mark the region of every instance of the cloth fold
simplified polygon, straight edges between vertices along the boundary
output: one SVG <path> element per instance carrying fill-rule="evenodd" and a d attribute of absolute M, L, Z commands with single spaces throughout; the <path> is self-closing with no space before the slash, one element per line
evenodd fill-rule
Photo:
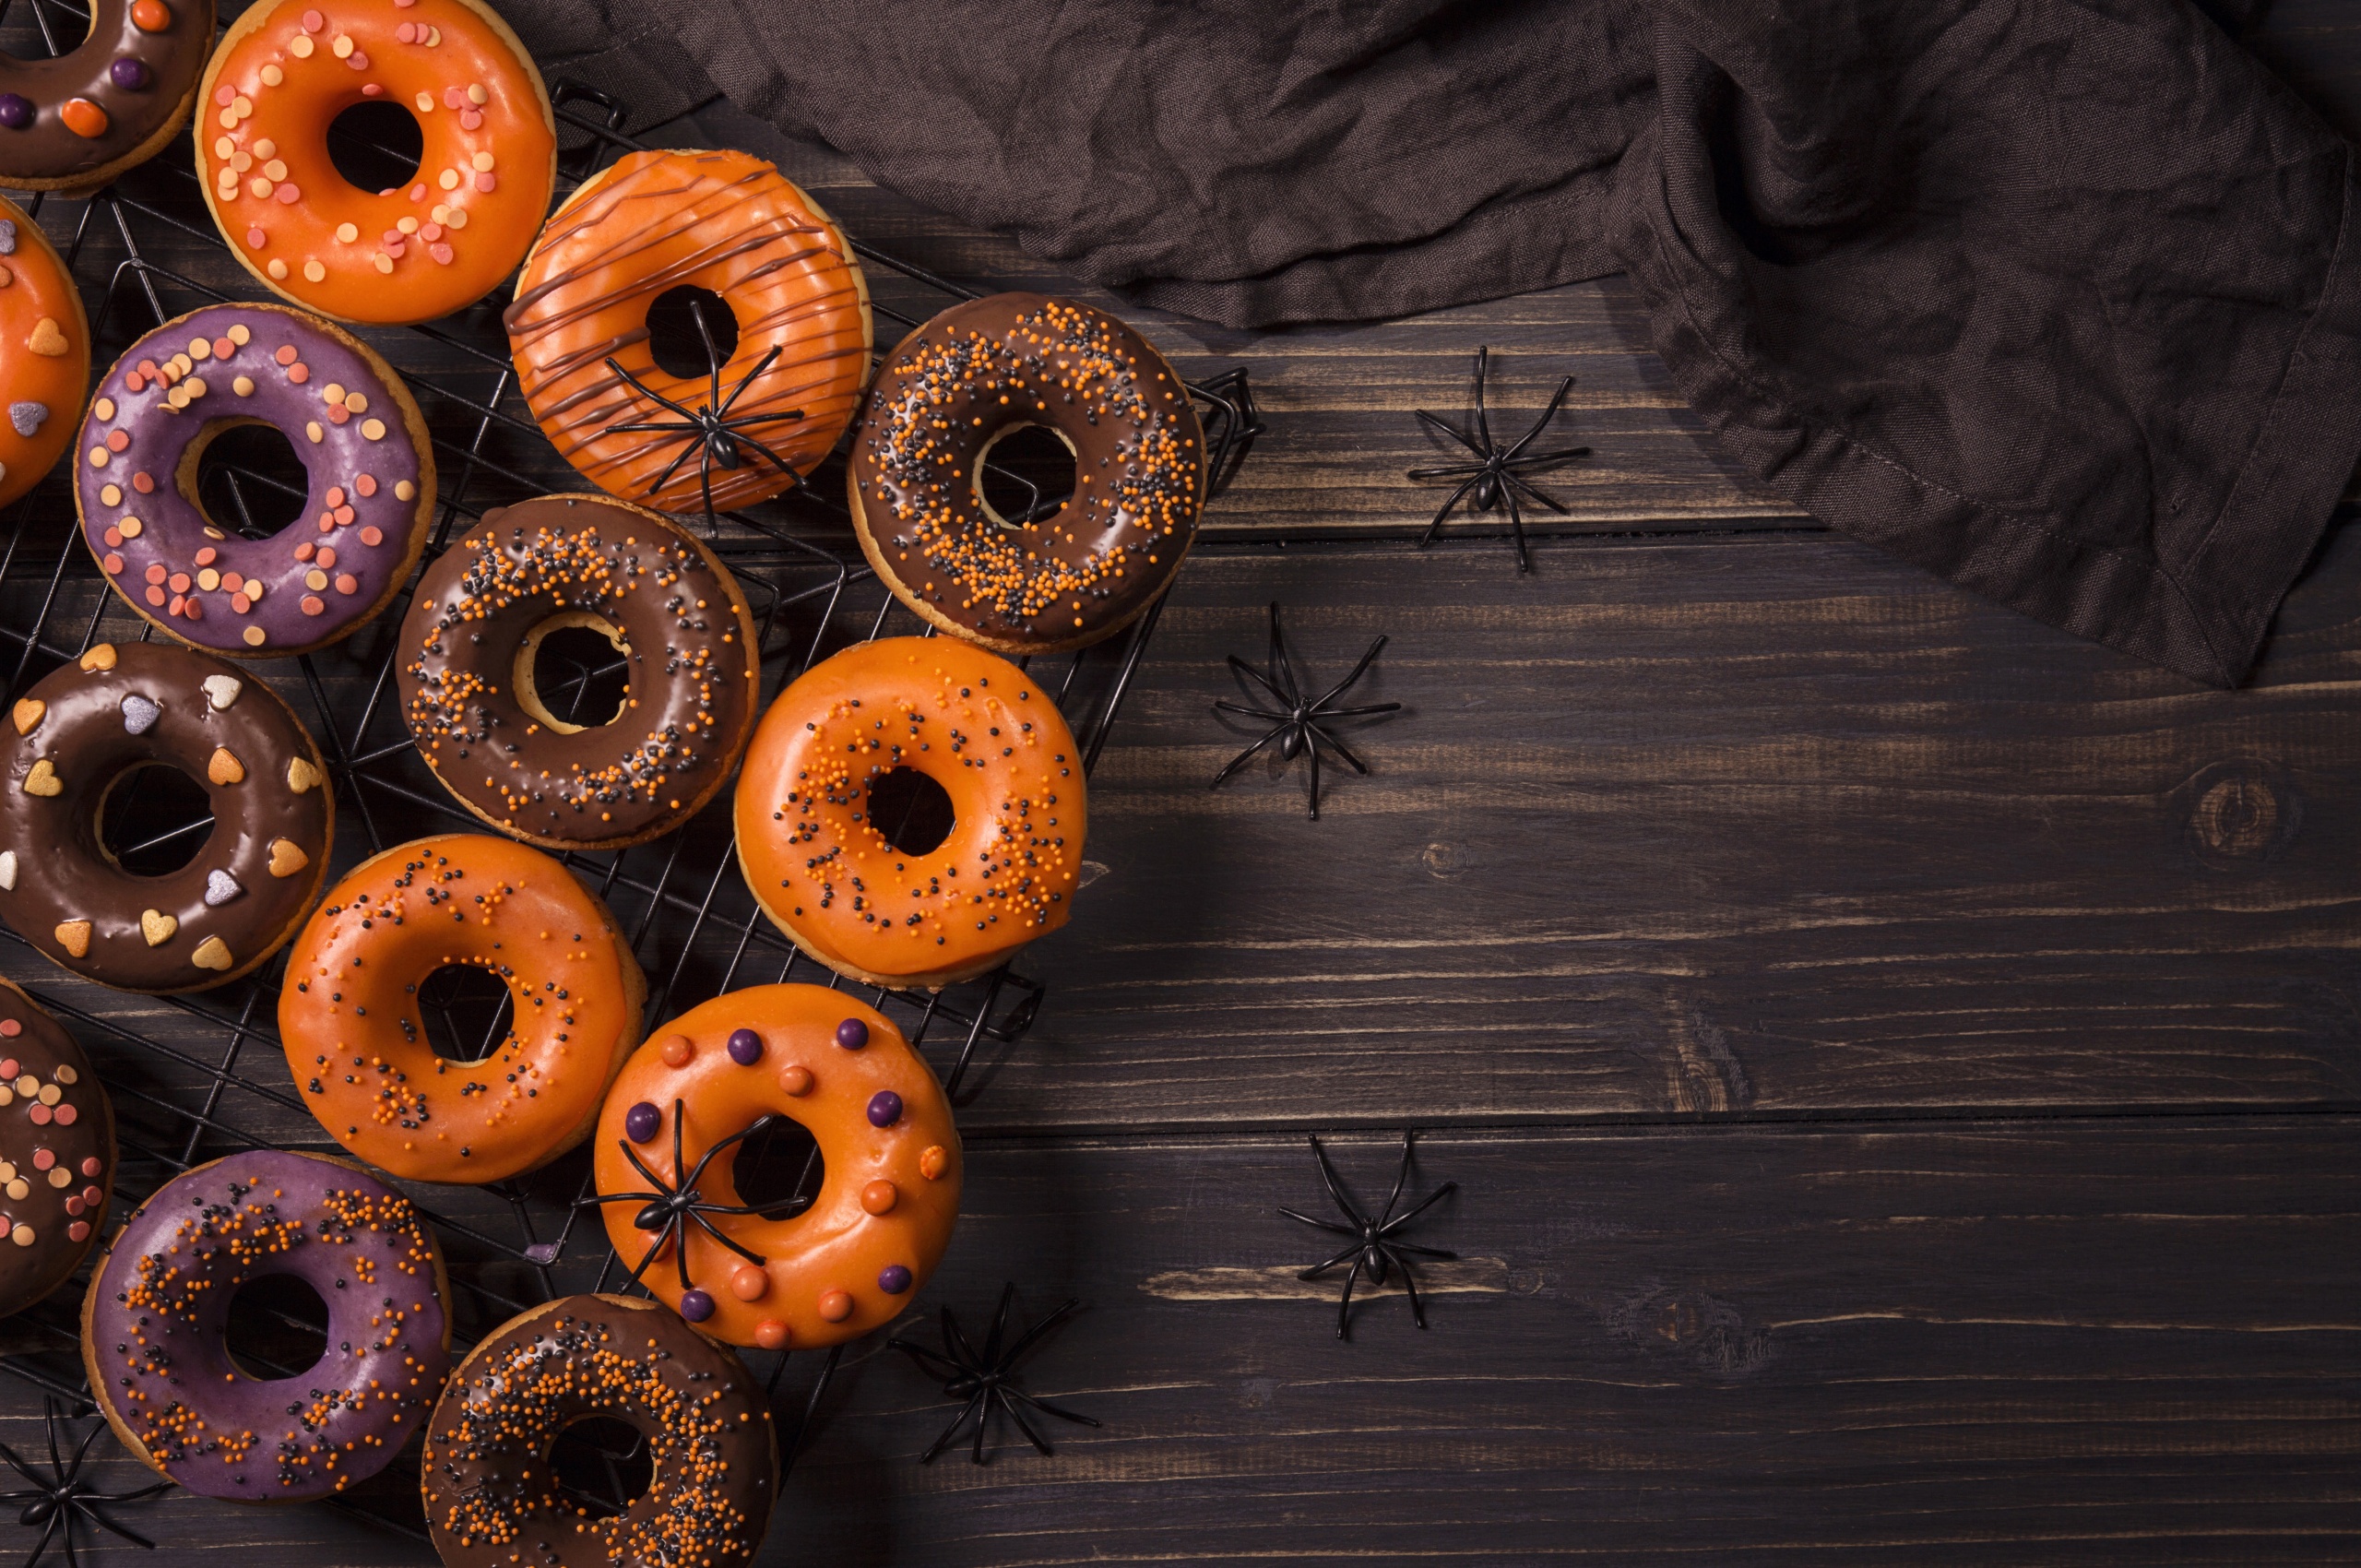
<path fill-rule="evenodd" d="M 1648 308 L 1655 345 L 1716 435 L 1761 482 L 1833 525 L 2029 614 L 2217 686 L 2242 680 L 2361 456 L 2361 251 L 2346 235 L 2356 182 L 2352 150 L 2188 0 L 1389 0 L 1270 6 L 1266 0 L 1009 0 L 987 8 L 939 0 L 712 0 L 658 19 L 607 0 L 504 0 L 504 8 L 551 69 L 684 106 L 716 89 L 791 134 L 825 139 L 884 184 L 976 225 L 1007 232 L 1044 261 L 1153 304 L 1236 327 L 1394 316 L 1630 270 Z"/>

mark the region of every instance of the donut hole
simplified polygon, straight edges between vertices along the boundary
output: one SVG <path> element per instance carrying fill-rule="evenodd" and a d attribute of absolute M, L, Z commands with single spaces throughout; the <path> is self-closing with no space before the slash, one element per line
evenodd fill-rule
<path fill-rule="evenodd" d="M 1026 528 L 1057 513 L 1073 494 L 1076 484 L 1075 451 L 1070 440 L 1061 432 L 1039 424 L 1019 423 L 1004 428 L 991 438 L 979 454 L 974 479 L 978 499 L 990 520 L 1002 528 Z"/>
<path fill-rule="evenodd" d="M 516 655 L 511 685 L 522 708 L 536 721 L 560 733 L 572 733 L 613 723 L 623 716 L 628 696 L 631 650 L 621 630 L 604 618 L 588 612 L 573 611 L 548 619 L 528 632 Z"/>
<path fill-rule="evenodd" d="M 372 99 L 354 103 L 338 113 L 329 124 L 326 142 L 330 162 L 340 176 L 358 188 L 376 195 L 396 191 L 412 182 L 422 161 L 423 129 L 407 106 L 386 99 Z"/>
<path fill-rule="evenodd" d="M 813 1134 L 792 1118 L 778 1117 L 762 1131 L 739 1143 L 731 1164 L 731 1179 L 742 1204 L 757 1207 L 763 1219 L 780 1219 L 804 1212 L 817 1197 L 825 1181 L 825 1163 Z"/>
<path fill-rule="evenodd" d="M 955 823 L 955 811 L 949 794 L 939 782 L 919 770 L 899 766 L 874 778 L 868 788 L 867 814 L 869 822 L 898 852 L 914 856 L 931 853 L 948 837 Z"/>
<path fill-rule="evenodd" d="M 328 1309 L 320 1292 L 305 1280 L 286 1275 L 265 1275 L 246 1279 L 231 1298 L 224 1331 L 225 1345 L 232 1364 L 246 1376 L 266 1382 L 298 1377 L 318 1363 L 326 1354 Z M 358 1282 L 350 1282 L 348 1288 L 364 1288 Z"/>
<path fill-rule="evenodd" d="M 275 427 L 250 419 L 218 423 L 201 434 L 194 446 L 194 482 L 184 489 L 214 527 L 251 538 L 268 538 L 292 524 L 307 514 L 311 476 L 288 437 Z"/>
<path fill-rule="evenodd" d="M 728 364 L 740 339 L 739 325 L 728 302 L 716 292 L 694 285 L 683 284 L 663 291 L 650 303 L 646 320 L 650 355 L 658 368 L 674 377 L 709 379 L 714 363 Z M 714 345 L 710 358 L 698 325 L 700 315 Z"/>
<path fill-rule="evenodd" d="M 208 787 L 173 766 L 160 763 L 140 765 L 116 777 L 101 795 L 97 827 L 99 843 L 104 856 L 130 875 L 158 878 L 179 871 L 196 859 L 208 842 L 215 823 Z"/>
<path fill-rule="evenodd" d="M 610 1517 L 626 1511 L 651 1486 L 654 1474 L 652 1454 L 646 1437 L 635 1426 L 612 1417 L 588 1416 L 563 1427 L 552 1441 L 548 1457 L 559 1490 L 590 1519 Z"/>
<path fill-rule="evenodd" d="M 450 965 L 436 968 L 417 984 L 415 999 L 426 1040 L 437 1057 L 461 1063 L 475 1063 L 492 1055 L 505 1037 L 512 1022 L 513 998 L 505 982 L 492 971 L 472 965 Z"/>

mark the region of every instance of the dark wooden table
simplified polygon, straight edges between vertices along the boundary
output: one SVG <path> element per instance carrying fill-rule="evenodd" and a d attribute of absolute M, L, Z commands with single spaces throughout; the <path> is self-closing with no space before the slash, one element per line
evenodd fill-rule
<path fill-rule="evenodd" d="M 2336 536 L 2292 599 L 2249 688 L 2211 693 L 1971 599 L 1750 492 L 1668 386 L 1630 291 L 1615 279 L 1382 326 L 1246 335 L 1134 313 L 1191 374 L 1249 364 L 1270 428 L 1181 577 L 1092 789 L 1094 881 L 1073 923 L 1027 959 L 1051 994 L 1031 1035 L 980 1060 L 966 1107 L 969 1204 L 946 1266 L 912 1307 L 982 1318 L 1009 1278 L 1033 1311 L 1074 1295 L 1089 1305 L 1029 1363 L 1028 1384 L 1099 1420 L 1039 1458 L 1003 1430 L 992 1464 L 915 1461 L 951 1414 L 935 1387 L 875 1339 L 855 1348 L 820 1406 L 763 1561 L 853 1565 L 1120 1562 L 2311 1562 L 2361 1556 L 2361 532 Z M 1596 451 L 1550 486 L 1574 506 L 1523 576 L 1487 529 L 1413 549 L 1435 499 L 1402 475 L 1435 454 L 1407 410 L 1459 410 L 1477 344 L 1495 350 L 1497 406 L 1530 416 L 1563 372 L 1579 377 L 1561 428 Z M 1375 635 L 1392 638 L 1363 691 L 1406 712 L 1365 732 L 1366 779 L 1332 770 L 1321 821 L 1306 820 L 1301 776 L 1256 764 L 1215 793 L 1206 780 L 1245 742 L 1212 715 L 1229 651 L 1258 658 L 1275 599 L 1307 665 L 1339 674 Z M 1412 1193 L 1459 1183 L 1409 1236 L 1461 1254 L 1427 1274 L 1428 1333 L 1395 1290 L 1372 1291 L 1340 1344 L 1330 1284 L 1297 1280 L 1321 1241 L 1275 1211 L 1324 1204 L 1306 1134 L 1324 1134 L 1351 1186 L 1382 1203 L 1403 1128 L 1422 1129 Z M 125 1515 L 189 1561 L 279 1565 L 422 1562 L 421 1549 L 326 1508 L 248 1512 L 178 1494 Z M 910 207 L 823 152 L 789 148 L 782 160 L 863 238 L 955 277 L 1055 283 L 1011 250 Z M 2277 6 L 2258 46 L 2349 132 L 2361 121 L 2361 30 L 2346 3 Z M 0 1381 L 0 1439 L 38 1443 L 38 1401 Z M 695 133 L 776 146 L 723 108 Z"/>

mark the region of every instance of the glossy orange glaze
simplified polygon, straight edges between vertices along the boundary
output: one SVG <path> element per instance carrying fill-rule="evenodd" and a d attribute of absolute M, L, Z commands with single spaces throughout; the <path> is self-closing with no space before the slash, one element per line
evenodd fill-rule
<path fill-rule="evenodd" d="M 645 980 L 609 912 L 558 861 L 520 844 L 480 835 L 445 835 L 395 847 L 363 862 L 335 886 L 296 940 L 280 995 L 279 1021 L 292 1076 L 320 1123 L 352 1154 L 401 1178 L 468 1184 L 494 1181 L 540 1165 L 587 1136 L 614 1073 L 638 1039 Z M 473 1063 L 440 1058 L 424 1036 L 416 987 L 449 964 L 486 968 L 504 979 L 514 1001 L 512 1031 L 492 1054 Z"/>
<path fill-rule="evenodd" d="M 201 81 L 196 129 L 198 172 L 208 206 L 237 257 L 273 291 L 298 304 L 346 321 L 397 325 L 435 319 L 475 303 L 507 277 L 526 254 L 547 212 L 554 183 L 556 145 L 551 106 L 540 76 L 513 33 L 488 7 L 470 0 L 264 0 L 230 28 Z M 423 133 L 422 160 L 409 184 L 380 193 L 360 190 L 336 171 L 326 148 L 326 127 L 347 107 L 376 99 L 410 110 Z"/>
<path fill-rule="evenodd" d="M 751 887 L 765 910 L 803 949 L 847 975 L 883 985 L 940 985 L 983 972 L 1069 918 L 1087 826 L 1080 751 L 1054 702 L 1028 675 L 998 656 L 949 637 L 884 639 L 856 646 L 815 666 L 780 695 L 755 731 L 734 800 L 739 857 Z M 923 855 L 898 850 L 869 818 L 870 784 L 897 767 L 924 773 L 945 790 L 956 816 L 948 837 Z"/>
<path fill-rule="evenodd" d="M 614 428 L 679 419 L 608 366 L 609 358 L 657 394 L 692 410 L 714 403 L 711 376 L 677 377 L 655 364 L 648 342 L 647 310 L 660 293 L 686 284 L 708 289 L 728 303 L 740 336 L 719 380 L 733 428 L 801 474 L 832 450 L 855 411 L 871 370 L 872 330 L 866 286 L 848 242 L 823 210 L 769 163 L 741 151 L 630 153 L 575 193 L 551 220 L 518 280 L 516 303 L 504 313 L 522 393 L 552 443 L 588 479 L 622 498 L 674 512 L 701 508 L 700 449 L 677 434 Z M 739 468 L 709 468 L 715 506 L 742 506 L 783 492 L 793 481 L 742 444 Z"/>
<path fill-rule="evenodd" d="M 0 389 L 0 505 L 19 498 L 45 475 L 77 434 L 90 377 L 91 345 L 79 293 L 38 223 L 11 203 L 0 199 L 0 220 L 14 226 L 13 249 L 0 254 L 0 365 L 6 367 Z M 21 434 L 15 410 L 22 404 L 37 404 L 43 411 L 36 424 L 29 410 L 22 422 L 34 424 L 30 435 Z"/>
<path fill-rule="evenodd" d="M 949 1106 L 931 1070 L 883 1015 L 834 989 L 785 983 L 726 993 L 658 1028 L 629 1062 L 608 1098 L 594 1145 L 599 1194 L 653 1193 L 657 1188 L 623 1151 L 627 1146 L 668 1189 L 680 1185 L 672 1138 L 679 1126 L 682 1161 L 693 1174 L 709 1149 L 770 1113 L 789 1117 L 812 1132 L 825 1166 L 824 1186 L 809 1209 L 787 1218 L 707 1214 L 715 1227 L 765 1262 L 758 1267 L 693 1224 L 685 1226 L 687 1276 L 714 1305 L 697 1328 L 731 1345 L 806 1349 L 851 1340 L 894 1320 L 941 1260 L 957 1217 L 962 1178 L 960 1146 Z M 600 1204 L 617 1253 L 659 1299 L 678 1309 L 683 1298 L 679 1254 L 664 1230 L 637 1228 L 642 1199 Z M 735 1145 L 716 1156 L 695 1181 L 703 1204 L 741 1206 L 731 1174 Z M 742 1029 L 759 1037 L 759 1051 L 750 1063 L 734 1059 L 728 1043 Z M 898 1112 L 886 1126 L 875 1125 L 870 1111 L 881 1092 L 899 1098 Z M 865 1043 L 848 1048 L 838 1031 L 850 1019 L 865 1028 Z M 628 1137 L 635 1105 L 643 1111 L 640 1142 Z"/>

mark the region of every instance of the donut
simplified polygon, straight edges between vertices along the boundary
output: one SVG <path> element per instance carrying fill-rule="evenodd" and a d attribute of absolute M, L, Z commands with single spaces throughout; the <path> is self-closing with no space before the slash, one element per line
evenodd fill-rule
<path fill-rule="evenodd" d="M 779 695 L 754 733 L 733 802 L 741 868 L 764 911 L 806 953 L 847 977 L 884 987 L 938 987 L 990 971 L 1025 944 L 1066 923 L 1078 879 L 1086 826 L 1086 799 L 1078 747 L 1053 701 L 1024 671 L 983 650 L 946 638 L 890 638 L 855 646 L 815 666 Z M 901 768 L 926 775 L 950 796 L 955 820 L 947 837 L 925 853 L 905 853 L 871 817 L 871 787 Z"/>
<path fill-rule="evenodd" d="M 212 988 L 255 969 L 284 944 L 316 898 L 329 857 L 335 810 L 322 754 L 284 699 L 245 671 L 203 654 L 163 643 L 99 644 L 35 684 L 10 710 L 15 739 L 0 799 L 0 919 L 58 965 L 82 977 L 125 991 L 167 994 Z M 107 792 L 139 767 L 164 765 L 205 784 L 214 822 L 199 853 L 180 869 L 158 876 L 134 874 L 113 861 L 98 830 Z"/>
<path fill-rule="evenodd" d="M 447 1568 L 615 1568 L 616 1564 L 674 1564 L 728 1568 L 751 1562 L 766 1527 L 778 1486 L 777 1447 L 767 1403 L 742 1363 L 654 1303 L 615 1295 L 579 1295 L 552 1301 L 513 1319 L 475 1348 L 450 1380 L 431 1420 L 424 1449 L 422 1492 L 432 1542 Z M 593 1416 L 624 1422 L 644 1435 L 653 1473 L 647 1491 L 620 1514 L 592 1520 L 560 1487 L 549 1453 L 564 1427 Z"/>
<path fill-rule="evenodd" d="M 424 573 L 402 628 L 397 675 L 405 717 L 429 766 L 469 811 L 503 830 L 552 849 L 605 849 L 637 844 L 669 831 L 705 806 L 736 766 L 753 726 L 760 674 L 756 624 L 736 580 L 709 550 L 657 513 L 602 496 L 564 494 L 492 511 Z M 554 715 L 535 684 L 535 656 L 547 634 L 573 625 L 599 631 L 628 661 L 628 694 L 611 721 L 578 726 Z"/>
<path fill-rule="evenodd" d="M 74 436 L 73 412 L 79 410 L 90 377 L 91 340 L 78 289 L 40 225 L 12 203 L 0 198 L 0 401 L 6 405 L 6 420 L 0 423 L 0 506 L 23 497 L 49 472 Z M 0 55 L 0 65 L 18 64 Z"/>
<path fill-rule="evenodd" d="M 254 6 L 230 26 L 203 77 L 196 165 L 208 208 L 240 262 L 270 290 L 293 303 L 340 320 L 380 325 L 417 324 L 451 314 L 481 300 L 516 268 L 546 215 L 555 182 L 556 143 L 552 105 L 539 72 L 512 30 L 481 0 L 283 0 Z M 374 193 L 355 187 L 332 165 L 326 140 L 330 123 L 346 108 L 374 99 L 414 111 L 423 148 L 411 183 Z"/>
<path fill-rule="evenodd" d="M 1102 639 L 1138 617 L 1163 593 L 1193 540 L 1204 483 L 1203 430 L 1182 381 L 1153 347 L 1124 323 L 1088 306 L 1031 293 L 1004 293 L 952 306 L 909 335 L 879 373 L 853 445 L 847 486 L 857 534 L 866 557 L 898 599 L 931 624 L 1010 656 L 1076 648 Z M 1032 522 L 1003 518 L 984 497 L 980 469 L 1002 437 L 1035 424 L 1051 430 L 1074 456 L 1075 491 L 1055 513 Z"/>
<path fill-rule="evenodd" d="M 737 150 L 629 153 L 577 190 L 552 217 L 528 258 L 505 318 L 522 396 L 556 449 L 589 480 L 614 494 L 671 511 L 743 506 L 788 490 L 833 449 L 852 417 L 871 369 L 872 339 L 866 283 L 848 241 L 810 197 L 766 161 Z M 719 294 L 739 325 L 738 344 L 718 374 L 677 377 L 656 365 L 648 341 L 648 308 L 662 292 L 688 284 Z M 682 410 L 722 410 L 728 428 L 709 443 Z"/>
<path fill-rule="evenodd" d="M 217 17 L 212 0 L 92 0 L 89 30 L 77 48 L 49 59 L 0 58 L 0 184 L 18 190 L 89 192 L 161 151 L 187 122 L 214 36 Z"/>
<path fill-rule="evenodd" d="M 635 1278 L 704 1333 L 731 1344 L 773 1349 L 823 1348 L 853 1339 L 894 1320 L 943 1257 L 957 1217 L 962 1174 L 959 1135 L 933 1072 L 882 1014 L 826 987 L 778 983 L 723 994 L 663 1025 L 628 1063 L 607 1099 L 594 1149 L 596 1193 L 612 1244 Z M 823 1186 L 809 1208 L 783 1218 L 743 1213 L 730 1162 L 739 1143 L 769 1118 L 791 1119 L 812 1133 L 825 1170 Z"/>
<path fill-rule="evenodd" d="M 83 424 L 75 497 L 84 540 L 117 594 L 138 613 L 177 639 L 231 657 L 277 658 L 316 649 L 344 638 L 384 608 L 405 582 L 432 530 L 436 476 L 428 435 L 415 402 L 394 370 L 360 340 L 316 318 L 272 304 L 212 304 L 175 319 L 136 341 L 109 371 Z M 196 500 L 197 465 L 204 450 L 222 431 L 242 423 L 265 423 L 284 434 L 309 472 L 303 513 L 275 535 L 255 540 L 216 525 Z"/>
<path fill-rule="evenodd" d="M 0 1247 L 0 1315 L 12 1314 L 40 1301 L 69 1277 L 96 1243 L 105 1219 L 118 1158 L 112 1106 L 87 1056 L 69 1034 L 13 983 L 0 980 L 0 1234 L 11 1244 Z"/>
<path fill-rule="evenodd" d="M 465 1183 L 493 1182 L 545 1163 L 590 1134 L 606 1087 L 638 1040 L 645 978 L 611 914 L 563 865 L 534 849 L 483 835 L 441 835 L 394 847 L 362 862 L 336 885 L 294 944 L 278 1015 L 291 1074 L 323 1126 L 353 1155 L 404 1179 Z M 487 969 L 505 980 L 514 1002 L 513 1029 L 494 1053 L 472 1063 L 440 1058 L 424 1037 L 417 990 L 435 969 L 454 964 Z"/>
<path fill-rule="evenodd" d="M 450 1327 L 443 1258 L 433 1232 L 403 1194 L 345 1160 L 295 1151 L 258 1147 L 196 1167 L 162 1185 L 115 1233 L 84 1298 L 83 1360 L 92 1396 L 128 1451 L 190 1492 L 249 1503 L 299 1503 L 341 1492 L 384 1469 L 431 1410 L 448 1372 Z M 223 1338 L 241 1285 L 279 1275 L 308 1283 L 326 1305 L 326 1351 L 316 1364 L 285 1378 L 256 1378 L 232 1358 Z"/>

